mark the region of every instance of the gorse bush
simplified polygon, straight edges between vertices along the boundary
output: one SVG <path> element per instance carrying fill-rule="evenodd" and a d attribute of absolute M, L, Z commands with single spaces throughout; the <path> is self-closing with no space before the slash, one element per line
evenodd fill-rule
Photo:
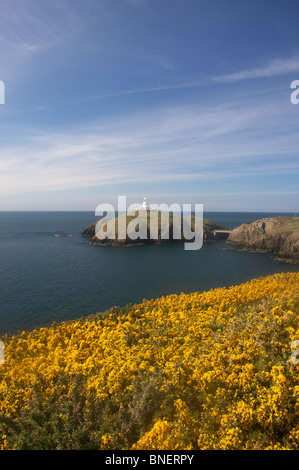
<path fill-rule="evenodd" d="M 237 287 L 215 289 L 207 292 L 166 296 L 121 309 L 117 308 L 86 318 L 1 338 L 5 345 L 5 364 L 0 366 L 0 433 L 2 449 L 269 449 L 297 449 L 299 442 L 299 365 L 291 362 L 291 342 L 299 339 L 299 273 L 286 273 L 253 280 Z"/>
<path fill-rule="evenodd" d="M 74 377 L 62 376 L 58 383 L 54 385 L 51 394 L 45 397 L 43 391 L 46 385 L 43 379 L 37 378 L 32 388 L 32 396 L 16 420 L 4 415 L 0 417 L 0 425 L 5 429 L 9 436 L 9 440 L 13 448 L 18 448 L 26 450 L 49 450 L 56 449 L 61 450 L 76 449 L 98 449 L 99 441 L 98 430 L 101 426 L 102 410 L 98 401 L 92 399 L 91 395 L 87 394 L 82 375 L 80 374 Z"/>

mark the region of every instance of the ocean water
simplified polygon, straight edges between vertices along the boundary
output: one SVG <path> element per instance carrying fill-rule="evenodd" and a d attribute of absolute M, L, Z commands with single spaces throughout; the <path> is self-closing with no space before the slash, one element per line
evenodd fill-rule
<path fill-rule="evenodd" d="M 23 330 L 29 331 L 58 322 L 75 319 L 104 310 L 116 305 L 121 306 L 169 294 L 185 292 L 203 291 L 218 287 L 228 287 L 258 277 L 273 274 L 277 272 L 298 272 L 299 266 L 276 261 L 268 254 L 231 251 L 225 241 L 205 243 L 199 251 L 185 251 L 182 245 L 143 246 L 123 248 L 91 246 L 80 235 L 85 228 L 97 220 L 93 212 L 0 212 L 0 338 L 4 333 L 13 334 Z M 250 222 L 263 217 L 294 214 L 270 213 L 205 212 L 204 217 L 221 224 L 234 228 L 242 223 Z M 56 233 L 66 232 L 68 237 L 55 237 Z"/>

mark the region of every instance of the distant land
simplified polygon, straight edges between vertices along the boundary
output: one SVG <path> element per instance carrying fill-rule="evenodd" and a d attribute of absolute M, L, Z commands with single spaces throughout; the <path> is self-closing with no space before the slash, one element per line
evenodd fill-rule
<path fill-rule="evenodd" d="M 147 216 L 147 238 L 143 239 L 138 238 L 134 240 L 128 235 L 125 239 L 119 238 L 118 240 L 118 228 L 125 217 L 126 219 L 125 223 L 128 234 L 133 230 L 130 227 L 130 223 L 134 221 L 139 211 L 138 211 L 136 215 L 131 213 L 125 213 L 107 222 L 107 238 L 102 240 L 97 237 L 96 230 L 97 221 L 83 231 L 82 236 L 90 239 L 87 243 L 94 245 L 107 246 L 127 246 L 151 244 L 181 243 L 186 241 L 182 228 L 181 233 L 181 238 L 177 239 L 173 236 L 174 228 L 174 224 L 179 221 L 181 225 L 181 216 L 169 214 L 169 224 L 161 223 L 161 211 L 150 211 L 153 212 L 158 212 L 158 234 L 157 238 L 153 239 L 150 236 L 150 223 L 149 211 L 140 211 L 142 215 Z M 203 241 L 214 241 L 220 238 L 227 238 L 230 230 L 228 227 L 213 223 L 209 220 L 205 219 L 203 221 Z M 194 230 L 196 219 L 193 214 L 191 217 L 191 229 Z M 169 239 L 163 238 L 163 237 L 169 229 Z M 110 236 L 113 232 L 115 225 L 115 240 Z"/>
<path fill-rule="evenodd" d="M 232 230 L 228 227 L 217 224 L 207 219 L 203 219 L 203 242 L 215 241 L 219 239 L 226 239 L 231 249 L 243 251 L 266 252 L 271 253 L 277 260 L 292 263 L 299 263 L 299 217 L 283 216 L 265 218 L 249 223 L 245 223 Z M 126 216 L 126 228 L 137 216 L 126 213 L 107 223 L 108 234 L 111 229 L 113 223 L 116 228 L 116 239 L 107 238 L 101 241 L 96 235 L 95 230 L 98 221 L 86 228 L 81 235 L 89 239 L 88 243 L 92 245 L 107 246 L 129 246 L 151 244 L 174 243 L 179 243 L 185 241 L 184 235 L 178 240 L 173 238 L 173 225 L 174 221 L 172 213 L 169 216 L 169 239 L 166 240 L 162 238 L 163 226 L 159 228 L 158 238 L 150 240 L 148 224 L 148 236 L 145 240 L 138 238 L 134 241 L 128 236 L 124 239 L 117 239 L 119 219 Z M 195 220 L 193 215 L 191 228 L 193 231 Z"/>
<path fill-rule="evenodd" d="M 299 263 L 299 217 L 278 216 L 278 217 L 264 218 L 247 224 L 243 224 L 231 231 L 227 241 L 235 249 L 258 252 L 265 252 L 272 253 L 278 260 L 288 262 Z"/>

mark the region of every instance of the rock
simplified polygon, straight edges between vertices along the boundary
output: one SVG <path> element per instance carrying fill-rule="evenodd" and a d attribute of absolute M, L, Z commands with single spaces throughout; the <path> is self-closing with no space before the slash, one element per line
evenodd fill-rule
<path fill-rule="evenodd" d="M 275 217 L 271 218 L 264 218 L 248 224 L 243 224 L 231 231 L 227 241 L 233 248 L 250 251 L 263 252 L 268 252 L 277 256 L 279 260 L 283 261 L 299 263 L 299 217 Z"/>
<path fill-rule="evenodd" d="M 181 216 L 170 214 L 169 223 L 169 239 L 163 239 L 163 234 L 168 229 L 168 225 L 162 224 L 161 226 L 161 211 L 158 215 L 158 237 L 155 239 L 151 239 L 150 234 L 149 215 L 149 211 L 144 211 L 142 215 L 147 217 L 147 239 L 142 239 L 138 238 L 135 240 L 128 236 L 124 239 L 113 239 L 109 236 L 105 240 L 100 240 L 95 234 L 95 229 L 98 221 L 85 229 L 81 235 L 89 239 L 89 243 L 95 245 L 122 246 L 140 245 L 149 244 L 176 243 L 181 243 L 187 241 L 182 230 L 180 239 L 173 238 L 173 232 L 174 222 L 177 222 L 179 217 L 179 223 L 181 223 Z M 229 230 L 228 228 L 214 223 L 204 218 L 203 225 L 203 241 L 214 241 L 218 239 L 217 234 L 214 233 L 215 230 Z M 114 223 L 116 227 L 116 238 L 118 233 L 117 232 L 119 221 L 126 216 L 126 226 L 128 232 L 129 225 L 136 217 L 139 214 L 134 215 L 126 213 L 121 215 L 114 220 L 114 219 L 107 224 L 107 232 L 113 233 Z M 192 215 L 191 222 L 192 231 L 194 230 L 195 224 L 195 219 Z"/>

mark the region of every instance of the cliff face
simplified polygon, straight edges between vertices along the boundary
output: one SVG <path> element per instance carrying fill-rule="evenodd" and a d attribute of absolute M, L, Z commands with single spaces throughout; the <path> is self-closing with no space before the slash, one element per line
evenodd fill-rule
<path fill-rule="evenodd" d="M 243 224 L 232 231 L 229 236 L 227 241 L 234 247 L 238 249 L 253 251 L 268 252 L 275 254 L 280 260 L 285 261 L 299 263 L 299 217 L 272 217 L 258 220 L 249 224 Z"/>
<path fill-rule="evenodd" d="M 148 220 L 144 222 L 147 224 L 147 239 L 142 239 L 138 238 L 132 241 L 132 237 L 128 236 L 125 239 L 117 238 L 118 234 L 118 227 L 125 216 L 125 214 L 121 215 L 107 224 L 107 233 L 112 232 L 115 225 L 116 237 L 114 240 L 109 236 L 105 239 L 101 240 L 96 236 L 95 232 L 98 221 L 88 227 L 82 232 L 82 236 L 89 239 L 88 243 L 95 245 L 125 246 L 141 244 L 150 244 L 173 243 L 181 243 L 186 241 L 182 230 L 180 239 L 175 239 L 173 236 L 173 228 L 177 219 L 175 218 L 181 216 L 170 216 L 168 225 L 161 223 L 161 215 L 159 215 L 158 224 L 158 235 L 156 239 L 151 239 L 150 234 L 149 217 L 145 210 L 143 214 Z M 208 220 L 204 219 L 203 224 L 203 241 L 216 241 L 219 236 L 213 232 L 216 230 L 228 230 L 226 227 L 216 224 Z M 134 230 L 130 229 L 130 223 L 134 222 L 135 217 L 127 213 L 126 227 L 128 232 L 133 234 Z M 169 239 L 163 239 L 163 233 L 167 232 L 169 226 Z M 191 226 L 193 231 L 195 226 L 195 220 L 193 216 Z M 179 218 L 181 224 L 181 217 L 180 219 Z"/>

